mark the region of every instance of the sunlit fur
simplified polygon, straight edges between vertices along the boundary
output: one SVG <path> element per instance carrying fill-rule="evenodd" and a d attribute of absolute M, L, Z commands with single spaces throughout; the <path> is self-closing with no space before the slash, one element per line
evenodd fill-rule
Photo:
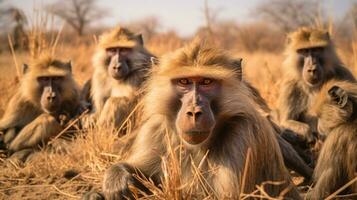
<path fill-rule="evenodd" d="M 357 177 L 357 161 L 356 157 L 357 153 L 357 119 L 356 115 L 357 91 L 357 85 L 354 83 L 338 81 L 333 80 L 326 84 L 322 89 L 318 96 L 316 101 L 313 106 L 312 112 L 319 117 L 319 127 L 327 137 L 322 147 L 314 173 L 314 177 L 315 185 L 310 194 L 310 199 L 323 199 L 343 186 L 353 179 Z M 334 86 L 338 86 L 347 92 L 348 98 L 347 104 L 342 108 L 332 101 L 327 92 Z M 342 193 L 357 193 L 357 182 L 355 182 Z"/>
<path fill-rule="evenodd" d="M 209 193 L 219 199 L 226 197 L 238 198 L 241 193 L 251 193 L 256 189 L 256 185 L 260 185 L 265 181 L 283 181 L 280 185 L 265 185 L 265 191 L 272 196 L 277 196 L 287 187 L 289 191 L 286 196 L 295 199 L 299 199 L 299 195 L 292 184 L 287 171 L 284 166 L 283 159 L 272 129 L 268 121 L 257 112 L 254 108 L 248 88 L 237 77 L 236 68 L 233 63 L 234 59 L 223 51 L 216 49 L 198 41 L 196 41 L 184 47 L 163 57 L 158 66 L 154 66 L 152 75 L 146 87 L 147 93 L 144 98 L 144 123 L 140 128 L 128 159 L 123 161 L 139 169 L 144 173 L 157 181 L 163 177 L 162 159 L 169 160 L 169 148 L 177 149 L 182 143 L 175 127 L 175 120 L 180 104 L 171 84 L 171 79 L 181 77 L 197 76 L 208 77 L 221 81 L 222 89 L 215 113 L 217 124 L 208 142 L 194 147 L 182 146 L 181 156 L 176 150 L 177 158 L 181 158 L 181 183 L 184 194 L 192 194 L 202 198 L 206 195 L 203 187 L 210 188 Z M 113 185 L 118 182 L 118 173 L 114 167 L 107 171 L 104 179 L 103 188 L 106 197 L 113 197 L 115 192 L 124 188 L 124 183 Z M 243 171 L 245 160 L 249 160 L 244 189 L 241 188 Z M 194 172 L 193 165 L 200 166 L 199 170 L 206 181 L 200 182 Z M 251 152 L 250 159 L 246 157 L 249 148 Z M 207 157 L 203 156 L 208 152 Z"/>
<path fill-rule="evenodd" d="M 146 79 L 151 63 L 150 59 L 154 56 L 146 50 L 142 44 L 137 41 L 137 39 L 133 33 L 126 29 L 119 27 L 103 34 L 100 38 L 99 43 L 92 60 L 94 71 L 91 82 L 91 89 L 90 93 L 94 106 L 93 114 L 94 113 L 103 119 L 99 121 L 111 121 L 114 116 L 108 113 L 104 116 L 100 116 L 104 107 L 108 108 L 107 111 L 113 111 L 113 113 L 117 111 L 116 109 L 120 107 L 123 111 L 118 111 L 123 119 L 132 109 L 135 106 L 141 91 L 140 86 Z M 130 62 L 130 71 L 128 76 L 123 78 L 124 79 L 117 80 L 111 77 L 108 73 L 108 57 L 106 53 L 105 47 L 112 43 L 118 45 L 122 44 L 124 45 L 129 42 L 132 46 L 133 50 L 128 59 Z M 106 101 L 112 97 L 117 98 L 125 98 L 125 103 L 121 105 L 116 104 L 117 100 L 111 101 Z M 106 103 L 111 103 L 111 102 L 115 104 L 105 106 Z M 118 119 L 118 116 L 114 117 Z"/>
<path fill-rule="evenodd" d="M 11 99 L 1 120 L 0 121 L 0 131 L 6 132 L 12 129 L 20 130 L 14 141 L 16 142 L 10 145 L 10 150 L 15 151 L 25 148 L 35 148 L 42 142 L 46 141 L 55 134 L 59 133 L 60 127 L 58 116 L 52 116 L 45 111 L 41 106 L 40 100 L 42 92 L 39 88 L 37 78 L 43 76 L 63 76 L 62 89 L 60 93 L 62 102 L 61 102 L 59 110 L 63 114 L 69 119 L 75 116 L 78 112 L 80 106 L 79 101 L 79 95 L 77 86 L 72 76 L 70 63 L 66 63 L 47 54 L 44 54 L 30 63 L 21 80 L 20 87 Z"/>

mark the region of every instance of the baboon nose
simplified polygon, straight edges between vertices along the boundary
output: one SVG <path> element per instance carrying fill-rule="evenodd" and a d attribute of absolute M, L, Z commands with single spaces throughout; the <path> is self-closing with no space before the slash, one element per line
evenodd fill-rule
<path fill-rule="evenodd" d="M 54 93 L 52 93 L 47 96 L 47 100 L 50 102 L 54 101 L 56 97 L 56 94 Z"/>
<path fill-rule="evenodd" d="M 189 118 L 194 122 L 195 122 L 200 119 L 203 114 L 203 112 L 199 110 L 197 111 L 189 111 L 186 113 Z"/>
<path fill-rule="evenodd" d="M 308 69 L 308 72 L 312 74 L 315 74 L 316 73 L 316 69 L 314 68 L 312 69 Z"/>

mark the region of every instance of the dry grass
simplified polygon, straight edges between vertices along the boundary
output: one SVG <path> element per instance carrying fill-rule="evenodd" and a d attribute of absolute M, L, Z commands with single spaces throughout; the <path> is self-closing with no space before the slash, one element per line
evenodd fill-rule
<path fill-rule="evenodd" d="M 2 157 L 0 161 L 0 199 L 79 199 L 87 191 L 100 188 L 104 171 L 112 164 L 124 158 L 126 152 L 121 147 L 125 146 L 126 141 L 131 140 L 130 135 L 118 138 L 115 131 L 98 127 L 84 132 L 78 129 L 77 138 L 69 140 L 57 139 L 49 146 L 34 154 L 26 164 L 18 164 Z M 262 51 L 239 51 L 234 54 L 243 59 L 245 76 L 252 84 L 258 88 L 271 107 L 275 108 L 282 74 L 281 65 L 283 58 L 282 54 L 277 51 L 270 53 Z M 74 77 L 81 86 L 89 78 L 92 72 L 91 58 L 95 45 L 95 39 L 85 42 L 76 39 L 70 44 L 58 43 L 56 55 L 64 59 L 71 59 L 73 63 Z M 156 188 L 149 180 L 144 180 L 145 184 L 153 191 L 155 199 L 183 199 L 179 177 L 179 162 L 173 158 L 165 161 L 163 166 L 166 175 L 163 182 L 163 190 Z M 0 57 L 0 118 L 3 113 L 7 103 L 16 90 L 19 80 L 17 76 L 14 61 L 10 52 L 1 52 Z M 147 44 L 149 50 L 158 55 L 171 51 L 183 45 L 184 41 L 175 34 L 171 32 L 152 38 Z M 344 62 L 350 66 L 352 71 L 357 75 L 357 43 L 352 43 L 353 52 L 339 51 Z M 242 194 L 242 199 L 253 197 L 265 199 L 274 199 L 264 194 L 263 186 L 258 186 L 256 192 L 249 194 Z M 29 61 L 29 52 L 16 52 L 16 58 L 19 65 Z M 171 149 L 173 155 L 177 149 Z M 197 172 L 197 178 L 203 177 Z"/>

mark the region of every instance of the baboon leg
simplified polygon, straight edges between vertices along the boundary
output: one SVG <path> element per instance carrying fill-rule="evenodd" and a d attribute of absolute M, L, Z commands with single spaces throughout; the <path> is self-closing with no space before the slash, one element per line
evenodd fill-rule
<path fill-rule="evenodd" d="M 28 161 L 29 156 L 35 151 L 31 148 L 27 148 L 29 149 L 23 149 L 19 151 L 16 152 L 10 156 L 10 160 L 14 161 L 16 163 L 20 163 L 18 162 L 25 163 L 27 159 Z"/>
<path fill-rule="evenodd" d="M 9 144 L 16 136 L 18 132 L 17 132 L 16 128 L 10 128 L 8 129 L 4 131 L 3 130 L 3 135 L 1 135 L 0 144 L 0 149 L 4 149 L 5 150 L 7 149 Z"/>
<path fill-rule="evenodd" d="M 141 174 L 136 169 L 128 164 L 124 163 L 117 163 L 107 170 L 104 177 L 103 188 L 103 192 L 107 200 L 130 199 L 136 199 L 135 196 L 130 189 L 131 185 L 143 192 L 150 194 L 150 191 L 136 178 L 135 178 L 134 174 Z"/>
<path fill-rule="evenodd" d="M 283 139 L 280 135 L 277 135 L 278 142 L 281 149 L 284 160 L 285 165 L 289 168 L 293 170 L 303 176 L 307 179 L 310 180 L 312 176 L 313 171 L 303 160 L 289 143 Z"/>
<path fill-rule="evenodd" d="M 106 102 L 99 116 L 98 121 L 98 125 L 101 126 L 112 126 L 116 128 L 120 127 L 128 115 L 129 99 L 124 97 L 110 97 Z"/>
<path fill-rule="evenodd" d="M 16 136 L 17 134 L 16 128 L 11 128 L 7 130 L 4 135 L 4 139 L 3 140 L 5 144 L 7 144 L 11 143 Z"/>
<path fill-rule="evenodd" d="M 15 152 L 24 149 L 37 147 L 38 145 L 42 145 L 47 143 L 51 137 L 55 136 L 57 134 L 61 131 L 61 126 L 56 120 L 54 117 L 48 114 L 41 114 L 40 116 L 23 128 L 13 141 L 10 143 L 9 148 L 10 152 Z"/>
<path fill-rule="evenodd" d="M 294 132 L 287 129 L 283 131 L 282 131 L 281 135 L 282 139 L 283 139 L 289 143 L 303 160 L 310 165 L 313 164 L 312 155 L 311 153 L 306 153 L 310 151 L 309 148 L 309 147 L 304 141 L 304 140 L 295 133 Z"/>

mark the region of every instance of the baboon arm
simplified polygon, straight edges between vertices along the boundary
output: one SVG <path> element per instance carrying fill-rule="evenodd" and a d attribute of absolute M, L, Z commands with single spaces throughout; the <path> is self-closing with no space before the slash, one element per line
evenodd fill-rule
<path fill-rule="evenodd" d="M 309 124 L 301 121 L 298 121 L 302 115 L 305 117 L 304 113 L 307 108 L 307 102 L 307 98 L 305 93 L 299 88 L 298 84 L 294 81 L 288 81 L 284 82 L 285 86 L 281 91 L 281 95 L 279 98 L 279 111 L 280 125 L 284 128 L 289 129 L 301 135 L 305 138 L 310 138 L 312 132 L 311 128 Z"/>
<path fill-rule="evenodd" d="M 294 120 L 284 120 L 281 125 L 282 125 L 283 128 L 286 128 L 291 130 L 295 132 L 296 133 L 300 134 L 304 136 L 310 133 L 311 132 L 310 127 L 307 123 L 302 122 Z"/>
<path fill-rule="evenodd" d="M 8 129 L 8 128 L 21 127 L 27 124 L 37 117 L 40 113 L 37 108 L 30 103 L 23 100 L 19 93 L 17 93 L 10 101 L 1 120 L 0 121 L 0 131 Z"/>
<path fill-rule="evenodd" d="M 94 73 L 91 83 L 91 95 L 93 103 L 92 112 L 93 113 L 100 113 L 106 101 L 110 95 L 110 90 L 108 90 L 108 86 L 106 84 L 106 80 L 99 74 Z"/>
<path fill-rule="evenodd" d="M 159 132 L 161 129 L 160 127 L 163 121 L 161 118 L 151 117 L 139 130 L 139 132 L 134 142 L 128 159 L 114 165 L 106 171 L 103 183 L 103 193 L 107 199 L 125 199 L 126 196 L 130 199 L 134 199 L 129 187 L 131 185 L 149 194 L 149 190 L 144 186 L 135 178 L 134 174 L 146 176 L 142 178 L 150 178 L 155 181 L 160 180 L 158 176 L 160 172 L 161 153 L 163 149 L 163 143 L 164 135 Z"/>
<path fill-rule="evenodd" d="M 47 143 L 45 142 L 49 141 L 49 139 L 57 134 L 61 131 L 61 127 L 54 117 L 48 114 L 42 114 L 39 116 L 33 121 L 29 124 L 25 126 L 11 143 L 10 142 L 9 149 L 11 151 L 17 151 L 28 148 L 33 148 Z"/>
<path fill-rule="evenodd" d="M 165 140 L 165 119 L 160 116 L 153 116 L 141 127 L 132 147 L 131 153 L 126 162 L 135 167 L 145 174 L 145 175 L 150 176 L 157 174 L 160 170 L 161 156 L 164 155 L 165 149 L 165 142 L 162 140 Z"/>
<path fill-rule="evenodd" d="M 131 104 L 129 99 L 125 97 L 112 97 L 108 98 L 103 107 L 100 113 L 98 113 L 98 125 L 101 126 L 107 126 L 114 125 L 114 127 L 120 127 L 128 115 L 130 111 Z"/>
<path fill-rule="evenodd" d="M 309 180 L 311 179 L 313 171 L 302 159 L 299 155 L 290 144 L 279 135 L 277 133 L 277 137 L 280 148 L 281 149 L 284 160 L 285 165 L 289 168 L 295 171 Z"/>

